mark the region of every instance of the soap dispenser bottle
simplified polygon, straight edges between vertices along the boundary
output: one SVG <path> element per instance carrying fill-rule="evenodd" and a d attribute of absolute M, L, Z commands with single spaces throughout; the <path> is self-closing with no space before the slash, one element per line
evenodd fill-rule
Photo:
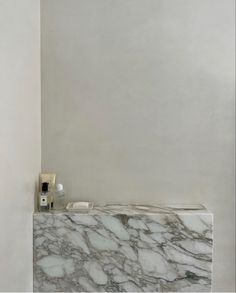
<path fill-rule="evenodd" d="M 47 182 L 43 182 L 42 185 L 42 191 L 39 195 L 39 210 L 40 212 L 47 211 L 50 209 L 50 201 L 49 192 L 48 187 L 49 189 L 49 183 Z"/>

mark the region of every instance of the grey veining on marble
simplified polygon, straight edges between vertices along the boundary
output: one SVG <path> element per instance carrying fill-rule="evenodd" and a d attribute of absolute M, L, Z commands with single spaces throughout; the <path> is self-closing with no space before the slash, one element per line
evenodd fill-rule
<path fill-rule="evenodd" d="M 138 206 L 131 206 L 109 205 L 111 206 L 96 207 L 87 213 L 68 212 L 35 213 L 33 217 L 34 287 L 34 291 L 58 291 L 97 292 L 101 291 L 112 292 L 198 292 L 211 291 L 212 253 L 213 239 L 212 235 L 213 221 L 212 213 L 202 208 L 196 210 L 178 207 Z"/>

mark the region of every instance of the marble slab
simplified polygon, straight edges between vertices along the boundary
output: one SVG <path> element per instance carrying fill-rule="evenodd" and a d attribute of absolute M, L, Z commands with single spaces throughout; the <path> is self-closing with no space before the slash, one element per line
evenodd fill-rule
<path fill-rule="evenodd" d="M 130 205 L 126 206 L 116 205 L 94 207 L 90 212 L 62 212 L 34 213 L 33 217 L 34 291 L 46 292 L 66 292 L 70 291 L 81 292 L 205 292 L 211 291 L 212 268 L 213 226 L 213 214 L 201 206 L 146 206 Z"/>

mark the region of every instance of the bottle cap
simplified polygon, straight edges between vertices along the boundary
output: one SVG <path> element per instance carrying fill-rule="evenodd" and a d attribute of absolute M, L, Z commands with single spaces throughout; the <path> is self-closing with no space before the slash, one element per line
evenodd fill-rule
<path fill-rule="evenodd" d="M 58 191 L 62 191 L 63 189 L 63 184 L 57 184 L 56 187 L 57 192 Z"/>
<path fill-rule="evenodd" d="M 42 192 L 46 193 L 47 191 L 48 193 L 48 189 L 49 183 L 48 182 L 43 182 L 42 185 Z"/>

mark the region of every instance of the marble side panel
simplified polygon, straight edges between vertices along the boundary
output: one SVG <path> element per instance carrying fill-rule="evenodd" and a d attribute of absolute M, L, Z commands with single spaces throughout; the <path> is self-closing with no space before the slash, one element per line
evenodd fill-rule
<path fill-rule="evenodd" d="M 57 291 L 98 292 L 102 291 L 113 292 L 209 292 L 211 288 L 212 256 L 212 214 L 206 211 L 192 212 L 186 212 L 169 210 L 156 212 L 128 212 L 123 208 L 108 213 L 106 209 L 99 209 L 87 214 L 67 212 L 57 213 L 36 213 L 33 218 L 34 240 L 34 291 Z"/>

